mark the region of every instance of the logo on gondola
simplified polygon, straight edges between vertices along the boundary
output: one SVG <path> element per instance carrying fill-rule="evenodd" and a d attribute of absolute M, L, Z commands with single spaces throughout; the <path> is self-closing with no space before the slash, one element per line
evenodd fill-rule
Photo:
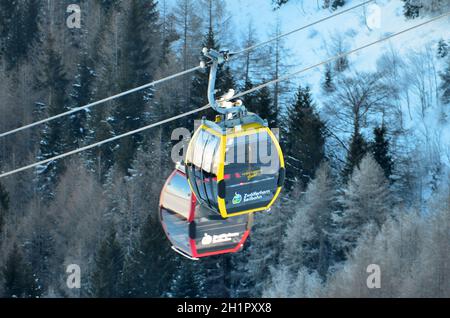
<path fill-rule="evenodd" d="M 233 198 L 232 203 L 236 205 L 237 204 L 241 203 L 242 201 L 242 195 L 238 193 L 235 193 L 234 197 Z"/>
<path fill-rule="evenodd" d="M 244 203 L 246 202 L 255 201 L 263 199 L 263 197 L 267 196 L 271 194 L 271 191 L 269 190 L 264 190 L 260 191 L 256 191 L 251 193 L 246 193 L 244 196 Z"/>
<path fill-rule="evenodd" d="M 261 169 L 258 170 L 248 171 L 242 174 L 245 176 L 246 176 L 248 181 L 249 181 L 261 175 Z"/>
<path fill-rule="evenodd" d="M 202 239 L 201 244 L 203 245 L 207 245 L 221 243 L 232 241 L 233 237 L 237 237 L 241 234 L 239 233 L 226 233 L 218 235 L 214 235 L 212 236 L 206 233 L 205 233 L 203 238 Z"/>
<path fill-rule="evenodd" d="M 210 245 L 213 241 L 213 237 L 209 235 L 206 232 L 203 238 L 201 243 L 203 244 L 201 245 Z"/>

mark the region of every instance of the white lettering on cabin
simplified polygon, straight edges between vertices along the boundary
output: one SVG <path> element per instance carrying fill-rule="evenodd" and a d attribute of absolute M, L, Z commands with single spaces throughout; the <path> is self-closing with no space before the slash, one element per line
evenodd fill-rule
<path fill-rule="evenodd" d="M 258 200 L 262 199 L 264 196 L 272 194 L 270 190 L 266 190 L 264 191 L 257 191 L 250 193 L 248 193 L 244 194 L 244 203 Z"/>
<path fill-rule="evenodd" d="M 206 246 L 207 245 L 222 243 L 232 241 L 233 237 L 237 237 L 241 234 L 237 233 L 226 233 L 218 235 L 214 235 L 212 236 L 207 233 L 205 233 L 201 243 Z"/>

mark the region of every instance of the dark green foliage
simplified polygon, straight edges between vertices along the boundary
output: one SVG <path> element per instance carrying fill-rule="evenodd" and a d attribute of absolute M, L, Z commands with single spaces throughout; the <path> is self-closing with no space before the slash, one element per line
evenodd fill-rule
<path fill-rule="evenodd" d="M 437 56 L 440 58 L 444 58 L 448 56 L 450 48 L 449 47 L 449 46 L 445 40 L 441 39 L 438 44 L 437 52 Z"/>
<path fill-rule="evenodd" d="M 202 260 L 201 266 L 203 271 L 204 278 L 204 282 L 203 293 L 204 297 L 213 298 L 230 298 L 230 285 L 231 263 L 231 255 L 221 255 L 213 257 L 208 257 Z"/>
<path fill-rule="evenodd" d="M 22 32 L 23 38 L 25 42 L 24 50 L 24 54 L 26 54 L 27 49 L 30 49 L 32 45 L 34 40 L 38 38 L 39 32 L 39 15 L 42 2 L 38 0 L 28 0 L 24 1 L 23 24 L 23 28 Z"/>
<path fill-rule="evenodd" d="M 88 131 L 88 136 L 86 136 L 86 144 L 92 144 L 109 138 L 113 136 L 113 130 L 107 119 L 107 112 L 104 107 L 98 107 L 93 110 L 87 121 Z M 112 144 L 109 143 L 92 149 L 87 152 L 90 159 L 88 163 L 92 171 L 96 171 L 97 180 L 103 183 L 105 182 L 107 173 L 114 163 L 114 158 Z"/>
<path fill-rule="evenodd" d="M 120 4 L 121 0 L 95 0 L 101 4 L 103 10 L 106 12 L 108 12 L 113 9 L 118 7 Z"/>
<path fill-rule="evenodd" d="M 7 191 L 1 183 L 0 184 L 0 208 L 2 208 L 4 210 L 8 210 L 9 208 L 9 195 Z"/>
<path fill-rule="evenodd" d="M 232 70 L 231 70 L 229 65 L 225 65 L 221 70 L 220 77 L 218 78 L 217 89 L 218 87 L 220 93 L 227 93 L 229 89 L 235 89 L 235 84 L 234 79 L 232 74 Z"/>
<path fill-rule="evenodd" d="M 2 39 L 6 38 L 10 31 L 12 25 L 13 15 L 12 15 L 17 9 L 17 1 L 5 0 L 0 0 L 0 36 Z"/>
<path fill-rule="evenodd" d="M 344 0 L 333 0 L 331 4 L 331 9 L 334 11 L 338 9 L 339 7 L 343 7 L 345 5 L 346 1 Z"/>
<path fill-rule="evenodd" d="M 229 271 L 229 292 L 231 298 L 244 298 L 250 296 L 250 290 L 252 286 L 248 280 L 248 273 L 246 269 L 248 258 L 249 250 L 251 247 L 251 240 L 250 235 L 246 242 L 242 250 L 229 256 L 232 259 L 230 260 L 231 268 Z"/>
<path fill-rule="evenodd" d="M 127 255 L 124 268 L 122 287 L 122 292 L 125 297 L 164 297 L 170 289 L 170 285 L 175 271 L 176 261 L 176 255 L 171 249 L 158 217 L 160 191 L 165 181 L 164 177 L 169 174 L 170 165 L 164 166 L 161 159 L 165 157 L 158 137 L 158 131 L 154 131 L 143 147 L 138 150 L 137 157 L 133 164 L 133 177 L 126 181 L 129 187 L 135 189 L 132 195 L 139 199 L 130 206 L 120 207 L 121 203 L 114 209 L 127 209 L 122 212 L 128 214 L 128 209 L 134 209 L 133 213 L 146 215 L 145 219 L 136 220 L 132 246 L 127 245 Z M 130 228 L 125 231 L 130 233 Z"/>
<path fill-rule="evenodd" d="M 278 9 L 279 8 L 288 2 L 290 0 L 272 0 L 273 6 L 274 4 L 274 9 Z"/>
<path fill-rule="evenodd" d="M 389 141 L 387 138 L 387 128 L 383 125 L 380 127 L 376 127 L 374 130 L 374 137 L 375 135 L 374 141 L 371 146 L 371 150 L 374 158 L 383 170 L 386 178 L 389 179 L 392 173 L 393 166 L 393 162 L 392 158 L 389 153 Z"/>
<path fill-rule="evenodd" d="M 98 107 L 91 108 L 86 123 L 86 129 L 85 144 L 92 144 L 112 137 L 114 133 L 109 115 L 110 113 L 108 106 L 115 105 L 115 103 L 106 104 Z M 96 147 L 87 151 L 88 159 L 88 165 L 91 171 L 95 172 L 97 179 L 102 183 L 106 182 L 106 177 L 108 172 L 114 163 L 113 143 L 108 143 L 98 147 Z M 92 87 L 96 89 L 95 100 L 108 96 L 112 91 L 116 91 L 114 83 L 109 83 L 107 79 L 112 78 L 112 72 L 109 66 L 107 67 L 104 73 L 98 76 L 95 74 L 96 80 Z"/>
<path fill-rule="evenodd" d="M 198 262 L 193 262 L 184 258 L 179 258 L 177 267 L 170 292 L 170 297 L 189 298 L 197 298 L 201 297 L 210 298 L 230 298 L 235 291 L 232 288 L 232 273 L 234 269 L 232 259 L 234 255 L 221 255 L 203 258 Z"/>
<path fill-rule="evenodd" d="M 78 73 L 76 76 L 75 82 L 73 86 L 73 91 L 71 95 L 72 101 L 72 108 L 76 108 L 84 106 L 93 101 L 93 82 L 95 78 L 95 74 L 90 60 L 87 54 L 83 54 L 81 61 L 78 66 Z M 80 111 L 69 116 L 70 124 L 70 131 L 68 143 L 76 147 L 81 145 L 87 133 L 86 128 L 86 124 L 87 118 L 86 111 Z"/>
<path fill-rule="evenodd" d="M 101 298 L 109 298 L 118 297 L 122 294 L 121 285 L 124 261 L 124 257 L 122 249 L 116 237 L 116 231 L 112 228 L 109 233 L 101 245 L 97 254 L 95 261 L 95 269 L 92 276 L 92 293 L 94 297 Z"/>
<path fill-rule="evenodd" d="M 127 297 L 148 297 L 153 298 L 164 297 L 170 288 L 172 277 L 176 267 L 175 257 L 166 238 L 156 213 L 151 213 L 142 229 L 141 236 L 139 242 L 139 247 L 134 253 L 130 262 L 128 270 L 124 274 L 125 282 L 124 291 Z"/>
<path fill-rule="evenodd" d="M 274 128 L 278 128 L 278 115 L 275 108 L 274 108 L 272 95 L 270 90 L 267 86 L 255 92 L 254 99 L 251 105 L 246 105 L 249 111 L 253 112 L 259 115 L 262 119 L 266 119 L 269 123 L 269 127 Z"/>
<path fill-rule="evenodd" d="M 323 3 L 323 7 L 325 8 L 329 8 L 331 5 L 331 8 L 332 10 L 336 10 L 340 7 L 344 6 L 346 2 L 344 1 L 346 0 L 324 0 Z M 289 2 L 289 0 L 272 0 L 273 6 L 274 4 L 274 9 L 278 9 L 285 4 Z M 303 0 L 299 0 L 297 1 L 301 1 Z"/>
<path fill-rule="evenodd" d="M 412 0 L 401 0 L 404 2 L 403 13 L 404 11 L 404 16 L 409 19 L 413 19 L 418 18 L 420 14 L 420 10 L 422 7 L 422 5 L 416 1 Z"/>
<path fill-rule="evenodd" d="M 349 61 L 347 56 L 341 56 L 335 61 L 334 66 L 334 70 L 339 73 L 341 73 L 348 69 L 349 67 Z M 345 52 L 336 52 L 337 54 L 341 54 Z"/>
<path fill-rule="evenodd" d="M 448 60 L 446 69 L 440 75 L 442 82 L 440 87 L 441 91 L 441 98 L 443 103 L 445 104 L 450 103 L 450 57 Z"/>
<path fill-rule="evenodd" d="M 17 245 L 14 245 L 7 259 L 4 267 L 2 273 L 4 283 L 3 288 L 4 292 L 2 297 L 9 298 L 31 298 L 38 297 L 39 294 L 35 279 L 32 273 L 30 264 L 26 262 L 20 250 Z"/>
<path fill-rule="evenodd" d="M 0 184 L 0 236 L 1 238 L 2 229 L 4 224 L 4 220 L 8 211 L 9 207 L 9 195 L 8 193 L 1 183 Z"/>
<path fill-rule="evenodd" d="M 243 105 L 247 107 L 253 107 L 250 105 L 253 105 L 256 101 L 255 96 L 255 92 L 252 92 L 242 97 Z M 244 83 L 244 88 L 243 86 L 242 91 L 246 91 L 252 89 L 254 86 L 250 78 Z"/>
<path fill-rule="evenodd" d="M 20 1 L 14 0 L 0 0 L 0 44 L 1 49 L 0 53 L 4 54 L 9 69 L 16 67 L 19 63 L 27 57 L 31 48 L 38 36 L 39 31 L 38 27 L 39 19 L 38 20 L 41 1 L 37 0 Z"/>
<path fill-rule="evenodd" d="M 325 70 L 324 79 L 322 85 L 323 90 L 327 93 L 331 93 L 335 91 L 336 88 L 333 79 L 333 75 L 331 66 L 328 63 Z"/>
<path fill-rule="evenodd" d="M 177 266 L 173 280 L 171 283 L 170 296 L 177 298 L 195 298 L 204 297 L 203 292 L 203 285 L 202 281 L 204 277 L 202 276 L 201 271 L 202 264 L 197 262 L 193 262 L 187 259 L 179 257 Z"/>
<path fill-rule="evenodd" d="M 351 137 L 349 150 L 347 154 L 346 163 L 343 172 L 343 180 L 345 184 L 353 172 L 354 168 L 357 167 L 367 151 L 368 146 L 367 143 L 362 135 L 359 131 L 359 129 L 355 129 L 355 130 Z"/>
<path fill-rule="evenodd" d="M 312 99 L 309 87 L 304 87 L 300 86 L 297 94 L 295 103 L 289 107 L 286 120 L 287 130 L 287 135 L 284 144 L 287 166 L 286 174 L 287 178 L 286 183 L 287 188 L 291 189 L 295 184 L 299 185 L 301 189 L 305 189 L 307 184 L 314 176 L 316 170 L 325 157 L 325 152 L 324 148 L 325 140 L 325 125 L 316 112 L 314 103 Z"/>
<path fill-rule="evenodd" d="M 45 97 L 46 113 L 48 117 L 55 116 L 68 110 L 67 90 L 68 82 L 60 54 L 56 50 L 53 39 L 48 37 L 45 50 L 40 62 L 41 69 L 36 79 L 37 88 L 42 91 Z M 44 160 L 62 153 L 69 149 L 67 142 L 70 130 L 66 118 L 51 121 L 45 124 L 42 132 L 40 144 L 40 149 L 38 157 L 39 160 Z M 51 188 L 55 186 L 61 174 L 65 170 L 63 161 L 51 162 L 44 166 L 39 167 L 40 186 L 45 196 L 51 196 Z"/>
<path fill-rule="evenodd" d="M 266 284 L 271 272 L 271 268 L 279 265 L 281 253 L 283 249 L 282 240 L 283 242 L 284 231 L 286 227 L 286 220 L 289 220 L 291 209 L 284 209 L 282 206 L 282 200 L 279 203 L 272 207 L 270 212 L 261 214 L 255 216 L 255 224 L 252 229 L 251 240 L 245 265 L 246 277 L 246 281 L 244 282 L 247 286 L 249 295 L 242 295 L 249 297 L 256 297 L 260 296 Z"/>
<path fill-rule="evenodd" d="M 155 1 L 139 0 L 132 0 L 126 15 L 126 22 L 123 47 L 121 53 L 119 86 L 121 91 L 140 86 L 153 80 L 153 75 L 156 69 L 159 55 L 158 53 L 161 47 L 158 34 L 159 30 L 159 18 Z M 147 121 L 146 109 L 148 102 L 152 97 L 153 93 L 153 89 L 146 89 L 124 97 L 118 100 L 118 104 L 113 113 L 113 120 L 111 124 L 116 135 L 142 127 Z M 139 146 L 142 142 L 142 137 L 139 133 L 122 139 L 118 142 L 119 146 L 115 154 L 115 160 L 122 172 L 127 174 Z"/>

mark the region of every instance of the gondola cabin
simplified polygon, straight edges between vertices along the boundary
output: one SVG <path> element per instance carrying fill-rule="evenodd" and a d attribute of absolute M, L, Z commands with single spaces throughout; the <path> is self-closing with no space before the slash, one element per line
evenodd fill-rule
<path fill-rule="evenodd" d="M 237 252 L 241 250 L 250 232 L 253 218 L 245 215 L 237 218 L 227 219 L 223 219 L 221 216 L 205 207 L 198 204 L 196 197 L 192 192 L 189 186 L 183 167 L 178 167 L 168 179 L 161 193 L 160 200 L 160 219 L 165 232 L 175 251 L 190 259 L 197 259 L 209 256 Z"/>
<path fill-rule="evenodd" d="M 203 120 L 202 124 L 195 133 L 190 142 L 185 159 L 189 185 L 201 204 L 218 213 L 224 218 L 237 216 L 270 209 L 280 193 L 284 180 L 284 158 L 277 139 L 268 127 L 257 120 L 249 120 L 241 125 L 231 124 L 227 126 L 230 121 L 214 122 Z"/>

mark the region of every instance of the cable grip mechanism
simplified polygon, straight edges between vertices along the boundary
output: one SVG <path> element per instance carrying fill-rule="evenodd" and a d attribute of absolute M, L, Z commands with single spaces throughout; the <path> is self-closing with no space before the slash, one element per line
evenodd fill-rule
<path fill-rule="evenodd" d="M 210 67 L 210 71 L 208 87 L 208 99 L 209 103 L 214 110 L 220 114 L 225 115 L 230 115 L 226 117 L 232 117 L 233 114 L 245 112 L 245 108 L 242 104 L 242 101 L 230 102 L 229 101 L 234 95 L 234 90 L 230 88 L 229 92 L 222 97 L 218 100 L 216 100 L 215 95 L 215 85 L 217 74 L 218 66 L 228 61 L 233 55 L 233 54 L 228 51 L 218 51 L 211 49 L 203 48 L 202 52 L 204 56 L 209 59 L 206 61 L 202 61 L 200 65 L 202 68 Z"/>

